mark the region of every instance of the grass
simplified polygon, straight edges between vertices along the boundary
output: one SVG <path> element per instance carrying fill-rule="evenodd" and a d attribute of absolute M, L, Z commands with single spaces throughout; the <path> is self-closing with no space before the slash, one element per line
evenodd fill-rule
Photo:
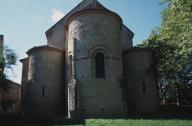
<path fill-rule="evenodd" d="M 89 119 L 75 120 L 65 119 L 64 117 L 60 117 L 53 120 L 48 120 L 44 121 L 40 120 L 32 120 L 30 121 L 22 115 L 0 115 L 0 126 L 50 126 L 192 126 L 192 106 L 182 106 L 178 107 L 174 105 L 167 105 L 165 106 L 161 106 L 161 110 L 158 113 L 150 115 L 142 115 L 140 114 L 127 117 L 127 119 Z"/>
<path fill-rule="evenodd" d="M 6 119 L 0 120 L 0 126 L 14 126 L 12 125 L 21 126 L 192 126 L 192 118 L 187 118 L 183 119 L 181 118 L 171 119 L 167 118 L 157 119 L 159 118 L 153 119 L 148 118 L 146 119 L 107 119 L 87 119 L 78 121 L 68 120 L 57 120 L 49 122 L 47 119 L 47 121 L 39 122 L 30 122 L 32 123 L 26 122 L 22 119 L 24 118 L 17 118 L 13 117 L 11 120 L 10 118 Z"/>
<path fill-rule="evenodd" d="M 192 126 L 192 120 L 176 120 L 178 119 L 170 120 L 144 120 L 142 119 L 138 120 L 140 119 L 135 120 L 131 119 L 123 120 L 125 119 L 118 119 L 114 120 L 106 119 L 87 119 L 89 120 L 85 120 L 84 124 L 80 124 L 68 125 L 65 124 L 57 125 L 54 126 Z"/>

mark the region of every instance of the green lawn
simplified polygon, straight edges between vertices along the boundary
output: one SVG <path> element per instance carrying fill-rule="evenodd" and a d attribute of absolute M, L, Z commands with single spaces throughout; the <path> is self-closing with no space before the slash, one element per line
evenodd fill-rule
<path fill-rule="evenodd" d="M 94 119 L 76 120 L 64 119 L 64 117 L 60 117 L 56 118 L 53 120 L 49 120 L 45 121 L 41 120 L 28 120 L 22 116 L 16 115 L 8 115 L 6 116 L 0 116 L 0 126 L 43 126 L 192 126 L 192 115 L 185 116 L 181 116 L 180 119 L 176 117 L 175 118 L 176 119 L 170 119 L 168 118 L 173 118 L 175 117 L 173 116 L 169 116 L 165 117 L 163 116 L 158 118 L 158 116 L 153 118 L 147 117 L 143 117 L 148 119 L 140 119 L 141 117 L 134 117 L 133 115 L 132 119 Z"/>
<path fill-rule="evenodd" d="M 85 120 L 85 122 L 77 124 L 72 125 L 68 124 L 70 125 L 54 125 L 57 126 L 192 126 L 192 120 L 141 120 L 143 119 L 139 120 L 134 120 L 130 119 L 126 120 L 120 119 L 115 120 L 111 120 L 99 119 L 100 120 L 94 119 L 88 119 L 90 120 Z"/>

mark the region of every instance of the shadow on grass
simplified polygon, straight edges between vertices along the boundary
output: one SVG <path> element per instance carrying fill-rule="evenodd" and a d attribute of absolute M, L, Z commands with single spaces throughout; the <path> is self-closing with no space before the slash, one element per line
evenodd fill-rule
<path fill-rule="evenodd" d="M 170 105 L 161 105 L 160 108 L 159 112 L 154 114 L 130 114 L 127 119 L 141 119 L 158 120 L 171 120 L 169 119 L 174 120 L 174 119 L 185 120 L 192 120 L 192 106 L 177 106 L 174 104 Z"/>
<path fill-rule="evenodd" d="M 46 119 L 33 119 L 31 118 L 29 119 L 22 115 L 15 115 L 11 114 L 13 115 L 6 115 L 0 116 L 0 126 L 51 126 L 60 125 L 65 126 L 74 125 L 81 126 L 85 125 L 85 120 L 83 119 L 77 119 L 75 120 L 62 118 L 60 119 L 52 119 L 54 120 L 49 119 L 45 120 Z"/>
<path fill-rule="evenodd" d="M 98 119 L 104 119 L 115 120 L 119 119 L 126 120 L 141 120 L 139 119 L 146 120 L 192 120 L 192 107 L 190 106 L 182 106 L 178 107 L 174 105 L 167 105 L 165 106 L 161 106 L 160 112 L 159 112 L 155 114 L 130 114 L 125 118 L 95 118 L 97 120 Z M 78 126 L 82 126 L 86 125 L 86 120 L 84 119 L 75 119 L 77 120 L 65 119 L 64 117 L 60 117 L 62 118 L 52 120 L 28 119 L 22 115 L 14 114 L 16 115 L 11 114 L 13 115 L 0 115 L 0 126 L 59 126 L 57 125 L 66 126 L 71 126 L 69 125 Z M 95 119 L 93 118 L 91 118 L 91 119 Z"/>

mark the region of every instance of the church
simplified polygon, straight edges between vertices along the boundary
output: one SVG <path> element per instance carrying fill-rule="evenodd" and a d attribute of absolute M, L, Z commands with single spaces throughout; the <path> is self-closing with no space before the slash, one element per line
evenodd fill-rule
<path fill-rule="evenodd" d="M 23 64 L 22 79 L 22 112 L 27 116 L 35 118 L 51 118 L 63 116 L 67 118 L 105 118 L 126 117 L 130 114 L 135 113 L 154 113 L 158 111 L 159 105 L 159 97 L 157 79 L 157 74 L 154 55 L 153 51 L 149 49 L 144 49 L 133 47 L 133 41 L 134 34 L 128 27 L 124 25 L 120 16 L 114 12 L 108 9 L 96 0 L 84 0 L 73 9 L 54 25 L 46 31 L 47 45 L 38 46 L 32 48 L 27 51 L 28 57 L 20 60 Z"/>

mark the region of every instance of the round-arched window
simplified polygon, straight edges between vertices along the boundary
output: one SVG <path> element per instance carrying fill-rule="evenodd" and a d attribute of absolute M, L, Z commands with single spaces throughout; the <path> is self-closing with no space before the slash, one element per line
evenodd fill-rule
<path fill-rule="evenodd" d="M 96 78 L 105 78 L 105 64 L 104 57 L 103 53 L 97 53 L 95 57 L 95 64 Z"/>

